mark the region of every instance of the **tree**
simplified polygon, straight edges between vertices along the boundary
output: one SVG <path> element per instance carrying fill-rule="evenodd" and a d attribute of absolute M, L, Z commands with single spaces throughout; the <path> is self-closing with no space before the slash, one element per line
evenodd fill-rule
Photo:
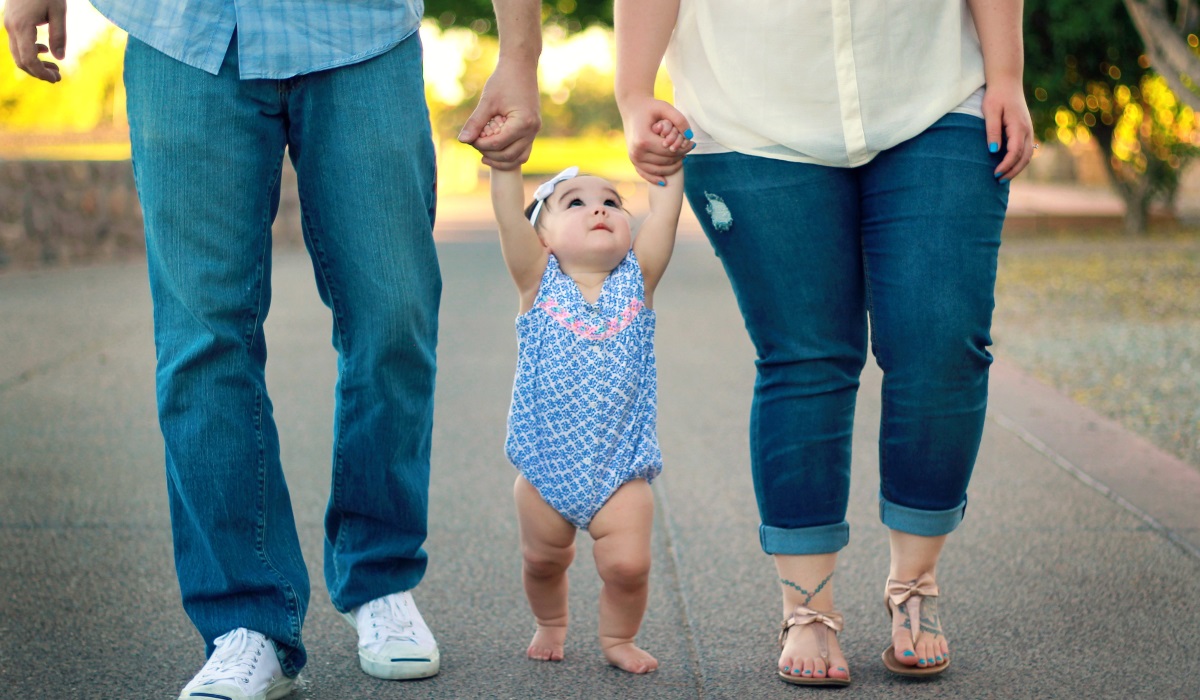
<path fill-rule="evenodd" d="M 1183 170 L 1200 151 L 1200 135 L 1193 110 L 1178 100 L 1162 77 L 1153 71 L 1144 46 L 1122 0 L 1092 0 L 1086 4 L 1070 0 L 1026 0 L 1026 89 L 1035 98 L 1030 105 L 1036 128 L 1044 140 L 1057 139 L 1065 143 L 1094 138 L 1101 151 L 1111 184 L 1126 203 L 1125 231 L 1139 235 L 1146 230 L 1150 205 L 1156 200 L 1172 203 Z"/>
<path fill-rule="evenodd" d="M 1177 0 L 1174 4 L 1174 21 L 1169 17 L 1167 0 L 1124 0 L 1125 5 L 1146 47 L 1146 52 L 1151 64 L 1164 78 L 1172 91 L 1194 110 L 1200 110 L 1200 54 L 1196 50 L 1199 42 L 1195 33 L 1200 25 L 1200 8 L 1194 0 Z"/>

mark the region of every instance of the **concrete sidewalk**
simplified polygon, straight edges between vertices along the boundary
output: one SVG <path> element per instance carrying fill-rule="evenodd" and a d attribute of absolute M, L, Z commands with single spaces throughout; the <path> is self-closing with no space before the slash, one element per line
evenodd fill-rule
<path fill-rule="evenodd" d="M 597 581 L 586 534 L 572 575 L 572 629 L 566 662 L 545 665 L 522 658 L 532 627 L 521 590 L 516 527 L 510 495 L 513 473 L 501 451 L 515 356 L 515 297 L 491 230 L 465 226 L 440 245 L 444 285 L 427 578 L 415 594 L 443 649 L 443 672 L 433 680 L 405 683 L 377 682 L 358 671 L 351 630 L 330 608 L 320 569 L 323 513 L 329 481 L 334 364 L 328 312 L 320 305 L 305 254 L 285 251 L 276 257 L 268 371 L 293 502 L 314 588 L 307 628 L 307 687 L 294 698 L 684 698 L 729 699 L 814 697 L 819 691 L 787 686 L 773 676 L 779 596 L 771 561 L 760 551 L 746 440 L 754 356 L 720 267 L 705 242 L 685 236 L 659 293 L 660 435 L 667 468 L 655 487 L 657 506 L 651 607 L 639 639 L 663 664 L 657 674 L 634 678 L 606 666 L 595 643 Z M 886 532 L 878 522 L 876 460 L 879 372 L 869 367 L 860 394 L 850 517 L 852 536 L 835 581 L 847 628 L 841 637 L 855 684 L 837 695 L 859 698 L 1195 698 L 1200 686 L 1200 474 L 1023 375 L 996 349 L 992 407 L 964 524 L 949 543 L 939 575 L 955 665 L 933 682 L 910 682 L 887 675 L 878 659 L 889 635 L 881 598 L 887 564 Z M 172 698 L 203 662 L 202 644 L 179 606 L 171 552 L 161 446 L 154 409 L 154 353 L 143 263 L 79 269 L 0 275 L 0 699 Z"/>

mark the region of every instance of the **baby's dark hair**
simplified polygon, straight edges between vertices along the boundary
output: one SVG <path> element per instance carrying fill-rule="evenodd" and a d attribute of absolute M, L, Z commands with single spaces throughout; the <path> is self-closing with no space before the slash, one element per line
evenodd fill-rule
<path fill-rule="evenodd" d="M 526 219 L 531 220 L 533 213 L 533 211 L 537 204 L 536 198 L 531 200 L 523 212 Z"/>

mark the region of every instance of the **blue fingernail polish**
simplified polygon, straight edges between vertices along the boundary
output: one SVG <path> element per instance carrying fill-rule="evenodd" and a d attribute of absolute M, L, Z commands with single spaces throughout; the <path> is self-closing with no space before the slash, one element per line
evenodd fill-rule
<path fill-rule="evenodd" d="M 664 186 L 666 185 L 665 181 L 661 181 L 661 179 L 657 184 L 660 186 Z"/>
<path fill-rule="evenodd" d="M 1009 179 L 1005 178 L 1003 178 L 999 180 L 999 184 L 1007 184 L 1009 183 Z"/>
<path fill-rule="evenodd" d="M 999 151 L 999 147 L 998 143 L 993 142 L 988 144 L 988 149 L 990 153 L 995 153 Z"/>
<path fill-rule="evenodd" d="M 693 132 L 691 129 L 687 129 L 684 133 L 685 138 L 690 139 L 693 137 Z"/>

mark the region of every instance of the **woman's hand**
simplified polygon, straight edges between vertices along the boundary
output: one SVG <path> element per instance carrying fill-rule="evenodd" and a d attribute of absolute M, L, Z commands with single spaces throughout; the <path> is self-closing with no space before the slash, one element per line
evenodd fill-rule
<path fill-rule="evenodd" d="M 637 173 L 649 183 L 659 185 L 664 184 L 667 177 L 678 172 L 682 165 L 682 158 L 696 145 L 690 141 L 691 134 L 690 125 L 685 116 L 669 103 L 649 97 L 623 102 L 622 116 L 629 157 Z M 661 122 L 665 120 L 673 125 L 674 129 L 664 129 Z"/>
<path fill-rule="evenodd" d="M 1007 151 L 1004 158 L 994 172 L 995 176 L 1003 182 L 1010 181 L 1023 171 L 1032 158 L 1035 147 L 1031 118 L 1020 81 L 1005 81 L 997 84 L 990 83 L 986 86 L 982 106 L 986 127 L 989 151 L 996 152 L 1003 146 Z"/>

